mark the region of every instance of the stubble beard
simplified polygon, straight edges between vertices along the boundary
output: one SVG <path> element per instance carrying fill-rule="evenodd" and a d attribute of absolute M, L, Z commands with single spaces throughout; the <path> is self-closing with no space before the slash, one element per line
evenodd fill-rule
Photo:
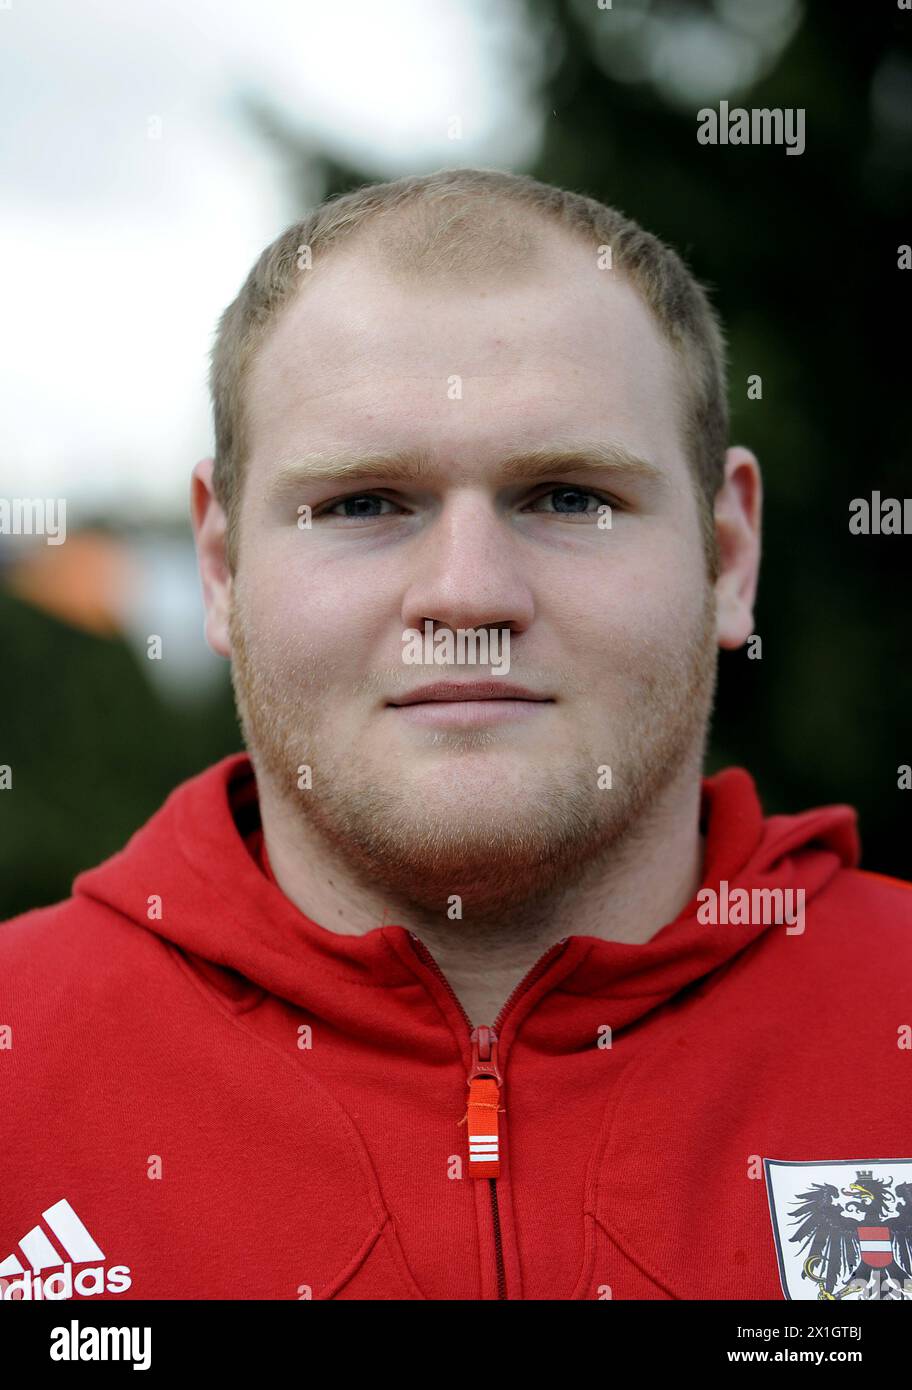
<path fill-rule="evenodd" d="M 599 768 L 609 760 L 581 747 L 571 763 L 548 769 L 531 767 L 523 803 L 494 796 L 486 806 L 483 783 L 475 779 L 470 802 L 434 814 L 397 771 L 394 760 L 382 768 L 340 748 L 328 718 L 318 669 L 303 673 L 283 646 L 252 640 L 236 597 L 231 609 L 232 681 L 245 741 L 256 771 L 261 797 L 273 796 L 301 831 L 301 854 L 324 850 L 361 884 L 405 908 L 435 914 L 444 913 L 453 894 L 476 922 L 554 899 L 602 871 L 607 859 L 631 853 L 679 779 L 699 775 L 716 686 L 715 594 L 708 583 L 695 637 L 643 671 L 621 740 L 615 734 L 610 788 L 599 786 Z M 297 771 L 303 763 L 313 768 L 313 788 L 300 791 Z M 489 733 L 468 731 L 464 746 L 483 747 Z"/>

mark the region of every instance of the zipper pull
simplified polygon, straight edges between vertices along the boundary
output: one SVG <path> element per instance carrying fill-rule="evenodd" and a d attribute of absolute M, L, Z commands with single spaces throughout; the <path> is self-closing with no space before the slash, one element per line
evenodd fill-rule
<path fill-rule="evenodd" d="M 493 1028 L 486 1026 L 472 1028 L 472 1067 L 468 1079 L 469 1094 L 467 1113 L 467 1130 L 469 1146 L 469 1174 L 476 1178 L 496 1178 L 500 1176 L 499 1153 L 499 1107 L 502 1078 L 497 1061 L 497 1035 Z"/>

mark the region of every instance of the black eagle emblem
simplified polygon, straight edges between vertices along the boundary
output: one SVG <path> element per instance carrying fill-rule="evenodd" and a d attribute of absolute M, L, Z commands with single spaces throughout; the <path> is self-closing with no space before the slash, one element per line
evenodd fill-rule
<path fill-rule="evenodd" d="M 902 1182 L 893 1191 L 893 1177 L 875 1178 L 871 1169 L 856 1171 L 856 1180 L 841 1190 L 829 1183 L 813 1183 L 808 1190 L 797 1195 L 790 1223 L 798 1228 L 788 1241 L 797 1243 L 804 1258 L 801 1276 L 818 1284 L 817 1300 L 839 1300 L 856 1294 L 859 1298 L 912 1299 L 912 1183 Z"/>

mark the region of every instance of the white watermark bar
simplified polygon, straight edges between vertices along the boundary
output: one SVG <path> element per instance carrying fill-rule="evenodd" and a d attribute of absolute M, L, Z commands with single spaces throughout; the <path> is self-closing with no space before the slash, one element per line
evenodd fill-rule
<path fill-rule="evenodd" d="M 47 545 L 62 545 L 66 538 L 66 500 L 62 498 L 0 498 L 0 535 L 45 535 Z"/>
<path fill-rule="evenodd" d="M 402 636 L 402 658 L 404 664 L 440 666 L 457 665 L 473 665 L 490 666 L 493 675 L 506 675 L 510 669 L 510 629 L 468 628 L 442 629 L 435 633 L 433 622 L 425 620 L 423 632 L 414 627 L 405 629 Z"/>

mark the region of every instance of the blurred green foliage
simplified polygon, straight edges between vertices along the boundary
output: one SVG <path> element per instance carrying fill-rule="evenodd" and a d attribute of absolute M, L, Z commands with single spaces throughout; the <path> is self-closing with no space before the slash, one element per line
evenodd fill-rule
<path fill-rule="evenodd" d="M 241 745 L 228 684 L 217 698 L 192 707 L 167 705 L 153 687 L 132 648 L 121 641 L 86 634 L 0 591 L 0 631 L 7 660 L 0 662 L 0 762 L 12 765 L 13 788 L 0 793 L 0 918 L 67 896 L 74 875 L 118 851 L 180 781 Z"/>

